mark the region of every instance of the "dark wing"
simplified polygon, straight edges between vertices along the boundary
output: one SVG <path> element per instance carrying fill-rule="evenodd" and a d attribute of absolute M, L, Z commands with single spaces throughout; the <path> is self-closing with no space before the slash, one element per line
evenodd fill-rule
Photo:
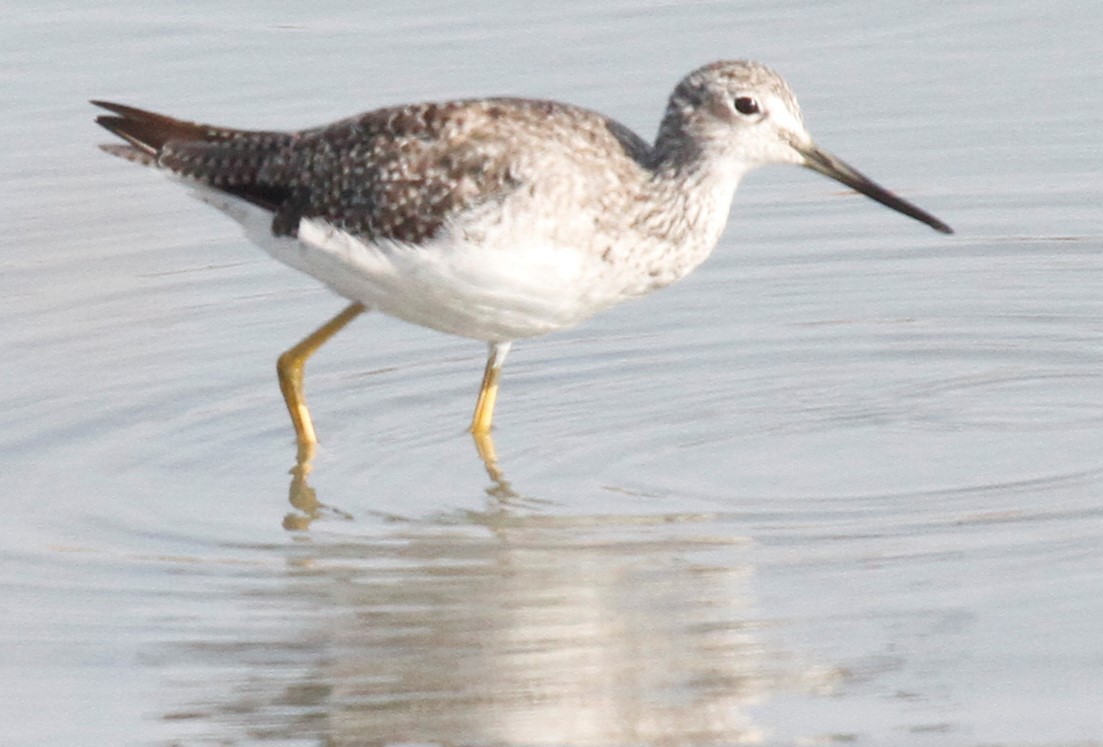
<path fill-rule="evenodd" d="M 98 123 L 130 144 L 103 146 L 108 152 L 150 165 L 157 165 L 273 211 L 273 234 L 295 236 L 302 217 L 322 219 L 343 230 L 370 239 L 382 238 L 417 243 L 431 237 L 452 217 L 477 204 L 501 198 L 519 184 L 510 168 L 509 138 L 501 135 L 505 102 L 459 102 L 405 106 L 374 111 L 321 128 L 292 133 L 235 130 L 187 122 L 122 105 L 96 101 L 96 105 L 115 113 L 98 117 Z"/>

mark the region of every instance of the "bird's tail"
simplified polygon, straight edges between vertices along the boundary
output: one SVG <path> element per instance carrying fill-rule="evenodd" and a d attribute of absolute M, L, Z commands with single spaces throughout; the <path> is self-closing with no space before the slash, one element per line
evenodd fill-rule
<path fill-rule="evenodd" d="M 247 200 L 259 206 L 274 210 L 287 199 L 288 191 L 283 185 L 266 178 L 264 171 L 269 159 L 288 145 L 296 137 L 293 133 L 241 130 L 184 121 L 160 114 L 112 102 L 93 100 L 93 104 L 112 113 L 97 117 L 95 122 L 123 140 L 127 144 L 107 144 L 99 146 L 106 152 L 140 164 L 159 167 Z"/>
<path fill-rule="evenodd" d="M 107 152 L 133 160 L 154 165 L 168 142 L 187 143 L 207 143 L 231 140 L 246 132 L 180 120 L 160 114 L 112 102 L 93 100 L 93 104 L 114 114 L 97 116 L 96 123 L 127 142 L 126 146 L 114 144 L 100 146 Z"/>

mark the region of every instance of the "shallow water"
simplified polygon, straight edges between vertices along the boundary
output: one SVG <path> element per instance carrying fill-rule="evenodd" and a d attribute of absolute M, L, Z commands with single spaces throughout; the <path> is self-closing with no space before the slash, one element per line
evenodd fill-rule
<path fill-rule="evenodd" d="M 1045 744 L 1103 743 L 1103 298 L 1102 49 L 1095 36 L 1103 11 L 1079 3 L 862 6 L 624 2 L 530 6 L 412 3 L 388 10 L 279 4 L 233 10 L 208 2 L 169 12 L 121 1 L 84 10 L 51 2 L 0 12 L 1 122 L 0 189 L 6 224 L 0 262 L 0 468 L 8 498 L 0 538 L 0 582 L 6 623 L 0 630 L 0 741 L 4 744 Z M 507 365 L 494 436 L 503 475 L 491 478 L 464 430 L 482 369 L 483 346 L 368 315 L 313 358 L 306 384 L 322 443 L 310 475 L 292 475 L 293 439 L 272 371 L 276 355 L 342 307 L 338 299 L 243 243 L 235 226 L 167 181 L 100 154 L 89 98 L 102 97 L 228 125 L 293 128 L 404 100 L 501 93 L 561 98 L 606 111 L 650 137 L 672 83 L 700 62 L 739 55 L 768 61 L 791 80 L 819 142 L 957 228 L 948 239 L 806 172 L 778 167 L 747 178 L 717 254 L 689 280 L 567 332 L 517 345 Z"/>

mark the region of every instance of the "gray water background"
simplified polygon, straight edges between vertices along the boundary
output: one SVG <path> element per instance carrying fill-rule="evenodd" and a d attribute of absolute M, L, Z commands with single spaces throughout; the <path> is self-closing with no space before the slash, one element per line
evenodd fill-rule
<path fill-rule="evenodd" d="M 189 3 L 13 3 L 0 10 L 0 351 L 0 463 L 6 520 L 0 526 L 0 744 L 880 744 L 1054 745 L 1103 743 L 1103 50 L 1103 5 L 1089 3 L 623 2 L 599 3 Z M 339 299 L 245 243 L 234 225 L 166 180 L 101 154 L 89 98 L 114 99 L 192 119 L 252 128 L 300 128 L 395 102 L 502 93 L 562 99 L 604 111 L 651 138 L 671 86 L 697 64 L 734 56 L 770 63 L 792 82 L 817 141 L 957 228 L 948 239 L 802 169 L 766 168 L 745 180 L 717 254 L 687 281 L 572 330 L 517 345 L 506 368 L 495 435 L 505 483 L 490 480 L 465 431 L 481 372 L 483 347 L 373 315 L 356 321 L 311 361 L 307 385 L 322 444 L 307 485 L 290 477 L 295 447 L 273 374 L 275 356 L 342 307 Z"/>

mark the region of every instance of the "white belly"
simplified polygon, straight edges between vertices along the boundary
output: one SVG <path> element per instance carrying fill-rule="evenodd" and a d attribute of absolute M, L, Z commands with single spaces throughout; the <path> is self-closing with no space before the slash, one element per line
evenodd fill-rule
<path fill-rule="evenodd" d="M 317 279 L 342 296 L 401 319 L 437 330 L 487 342 L 500 342 L 530 337 L 572 326 L 633 295 L 609 263 L 583 249 L 549 245 L 531 236 L 511 236 L 489 231 L 478 244 L 467 242 L 459 231 L 442 231 L 440 236 L 419 247 L 392 241 L 366 242 L 337 229 L 322 220 L 302 219 L 298 239 L 272 236 L 270 213 L 239 199 L 199 187 L 195 191 L 199 198 L 223 211 L 243 225 L 247 236 L 278 260 Z"/>

